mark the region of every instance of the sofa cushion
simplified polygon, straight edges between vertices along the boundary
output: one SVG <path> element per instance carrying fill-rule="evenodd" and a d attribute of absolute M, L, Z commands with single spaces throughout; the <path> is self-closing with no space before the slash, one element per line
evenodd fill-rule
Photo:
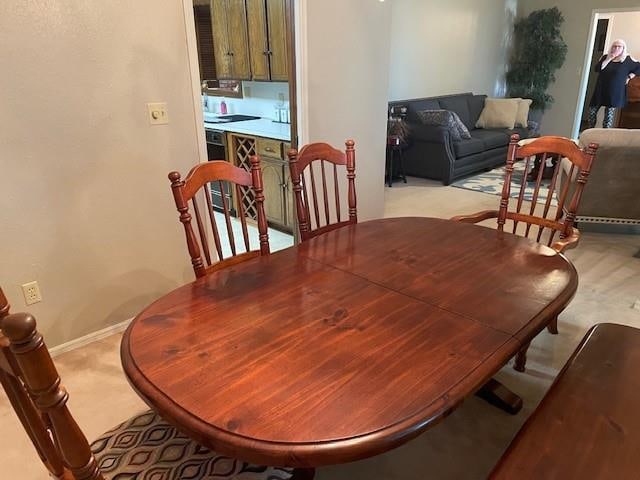
<path fill-rule="evenodd" d="M 476 123 L 484 107 L 485 100 L 487 96 L 485 95 L 475 95 L 467 97 L 467 99 L 470 117 L 470 128 L 475 128 Z"/>
<path fill-rule="evenodd" d="M 445 127 L 450 132 L 451 138 L 455 141 L 465 138 L 470 138 L 469 132 L 461 122 L 456 113 L 446 110 L 425 110 L 423 111 L 417 112 L 419 117 L 423 124 L 433 126 Z"/>
<path fill-rule="evenodd" d="M 485 105 L 476 124 L 476 128 L 514 128 L 519 100 L 515 99 L 493 98 L 486 98 Z"/>
<path fill-rule="evenodd" d="M 472 138 L 476 139 L 482 142 L 484 146 L 484 150 L 488 150 L 501 147 L 508 145 L 510 138 L 505 130 L 479 129 L 475 129 L 471 131 Z"/>
<path fill-rule="evenodd" d="M 528 118 L 530 107 L 532 103 L 532 99 L 524 99 L 520 98 L 518 104 L 517 112 L 516 116 L 515 127 L 526 127 L 528 123 Z"/>
<path fill-rule="evenodd" d="M 439 99 L 440 108 L 451 111 L 457 113 L 461 120 L 466 125 L 468 129 L 474 128 L 474 124 L 470 124 L 470 115 L 468 103 L 467 99 L 471 96 L 469 95 L 462 95 L 458 96 L 455 96 Z"/>
<path fill-rule="evenodd" d="M 453 144 L 454 151 L 456 158 L 459 158 L 467 156 L 484 152 L 486 150 L 484 142 L 480 138 L 473 138 L 467 139 L 462 139 L 458 141 L 454 141 Z"/>

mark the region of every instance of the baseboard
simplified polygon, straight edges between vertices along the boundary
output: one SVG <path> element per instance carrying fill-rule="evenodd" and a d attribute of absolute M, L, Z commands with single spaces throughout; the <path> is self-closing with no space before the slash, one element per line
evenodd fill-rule
<path fill-rule="evenodd" d="M 133 319 L 132 318 L 116 324 L 78 338 L 57 346 L 50 349 L 51 356 L 54 357 L 87 345 L 117 333 L 124 331 Z"/>

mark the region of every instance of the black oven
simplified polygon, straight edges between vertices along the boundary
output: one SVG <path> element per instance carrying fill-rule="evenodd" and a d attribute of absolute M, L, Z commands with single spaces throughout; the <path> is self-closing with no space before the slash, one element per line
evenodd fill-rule
<path fill-rule="evenodd" d="M 207 152 L 207 157 L 209 161 L 216 160 L 220 160 L 227 161 L 226 135 L 224 131 L 205 129 Z M 232 215 L 236 215 L 235 209 L 232 202 L 231 189 L 229 182 L 222 182 L 223 190 L 220 189 L 220 182 L 214 182 L 211 184 L 212 198 L 213 205 L 216 210 L 223 211 L 223 207 L 222 194 L 224 193 L 228 207 Z"/>

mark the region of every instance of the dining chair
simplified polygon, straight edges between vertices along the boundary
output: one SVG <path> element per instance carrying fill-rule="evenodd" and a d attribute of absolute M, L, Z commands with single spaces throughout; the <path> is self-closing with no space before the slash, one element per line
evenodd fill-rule
<path fill-rule="evenodd" d="M 106 433 L 90 444 L 71 414 L 67 405 L 69 396 L 62 384 L 54 363 L 41 335 L 37 330 L 35 318 L 27 313 L 9 314 L 9 303 L 0 288 L 0 382 L 12 406 L 50 476 L 59 480 L 100 480 L 143 479 L 176 480 L 187 478 L 197 480 L 244 479 L 251 480 L 292 480 L 298 478 L 297 470 L 253 465 L 207 449 L 187 437 L 150 410 L 133 417 Z"/>
<path fill-rule="evenodd" d="M 326 143 L 312 143 L 304 146 L 298 151 L 293 149 L 288 152 L 290 171 L 293 187 L 300 237 L 302 242 L 321 234 L 348 225 L 357 224 L 357 215 L 355 181 L 355 144 L 353 140 L 345 141 L 346 150 L 343 152 Z M 342 205 L 340 199 L 340 181 L 338 171 L 339 166 L 346 166 L 348 218 L 343 220 Z M 328 184 L 333 183 L 333 201 L 329 198 L 331 194 L 328 190 Z M 318 184 L 321 183 L 321 199 Z M 311 205 L 313 205 L 313 218 L 311 214 Z M 326 164 L 330 164 L 329 168 L 325 168 Z"/>
<path fill-rule="evenodd" d="M 261 255 L 269 255 L 268 229 L 264 206 L 263 183 L 259 157 L 251 156 L 251 171 L 231 165 L 225 161 L 211 161 L 194 166 L 183 181 L 178 172 L 172 171 L 168 176 L 181 223 L 184 227 L 188 250 L 196 277 L 201 277 L 209 273 Z M 235 203 L 236 213 L 225 194 L 220 195 L 221 207 L 214 207 L 211 185 L 214 181 L 218 184 L 220 192 L 225 192 L 225 181 L 235 192 Z M 247 216 L 257 219 L 259 249 L 251 250 Z M 234 212 L 239 220 L 244 250 L 239 249 L 236 243 L 234 228 L 238 230 L 237 220 L 232 218 Z M 191 223 L 194 215 L 196 220 L 197 236 Z M 216 251 L 213 256 L 209 245 L 212 239 Z M 202 210 L 206 210 L 208 216 L 203 219 Z M 220 223 L 224 223 L 225 229 L 220 228 Z M 226 230 L 226 241 L 222 243 L 225 238 L 223 230 Z M 190 211 L 191 204 L 193 216 Z"/>
<path fill-rule="evenodd" d="M 514 133 L 511 137 L 508 149 L 504 181 L 498 210 L 487 210 L 470 215 L 453 217 L 452 220 L 469 223 L 476 223 L 497 217 L 498 230 L 503 231 L 510 228 L 512 233 L 535 239 L 538 243 L 543 243 L 561 253 L 577 246 L 581 234 L 574 225 L 577 211 L 598 147 L 594 142 L 582 149 L 573 140 L 556 136 L 545 136 L 521 142 L 518 135 Z M 517 354 L 514 368 L 518 371 L 525 371 L 527 345 Z M 556 314 L 546 326 L 550 333 L 558 334 Z M 558 180 L 563 167 L 568 173 L 567 177 L 572 180 L 561 186 Z M 524 161 L 524 167 L 520 176 L 514 175 L 514 165 L 516 161 Z M 540 167 L 533 178 L 527 175 L 537 158 Z M 543 183 L 543 172 L 552 168 L 551 177 L 547 183 Z"/>

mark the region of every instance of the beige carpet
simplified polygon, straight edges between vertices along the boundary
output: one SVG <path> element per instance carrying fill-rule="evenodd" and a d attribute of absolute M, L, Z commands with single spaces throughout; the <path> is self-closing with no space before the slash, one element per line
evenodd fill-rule
<path fill-rule="evenodd" d="M 498 378 L 524 398 L 524 409 L 516 416 L 510 416 L 472 397 L 447 419 L 415 440 L 389 453 L 360 462 L 318 469 L 318 480 L 465 479 L 482 479 L 486 476 L 522 423 L 541 399 L 553 378 L 589 327 L 595 323 L 606 321 L 640 326 L 640 311 L 631 308 L 640 293 L 640 259 L 632 257 L 640 247 L 640 237 L 597 234 L 585 234 L 579 248 L 568 253 L 579 271 L 580 285 L 576 297 L 560 318 L 560 334 L 555 337 L 544 332 L 533 342 L 527 372 L 520 375 L 507 366 L 499 374 Z M 121 371 L 118 349 L 120 337 L 114 336 L 56 358 L 63 380 L 71 395 L 71 408 L 82 428 L 90 439 L 143 408 L 143 404 L 128 385 Z M 497 207 L 498 197 L 451 187 L 424 180 L 410 179 L 408 184 L 395 183 L 392 188 L 385 188 L 386 216 L 431 216 L 447 218 L 457 214 Z M 30 480 L 47 478 L 32 448 L 4 398 L 0 395 L 0 463 L 3 469 L 0 478 Z"/>

